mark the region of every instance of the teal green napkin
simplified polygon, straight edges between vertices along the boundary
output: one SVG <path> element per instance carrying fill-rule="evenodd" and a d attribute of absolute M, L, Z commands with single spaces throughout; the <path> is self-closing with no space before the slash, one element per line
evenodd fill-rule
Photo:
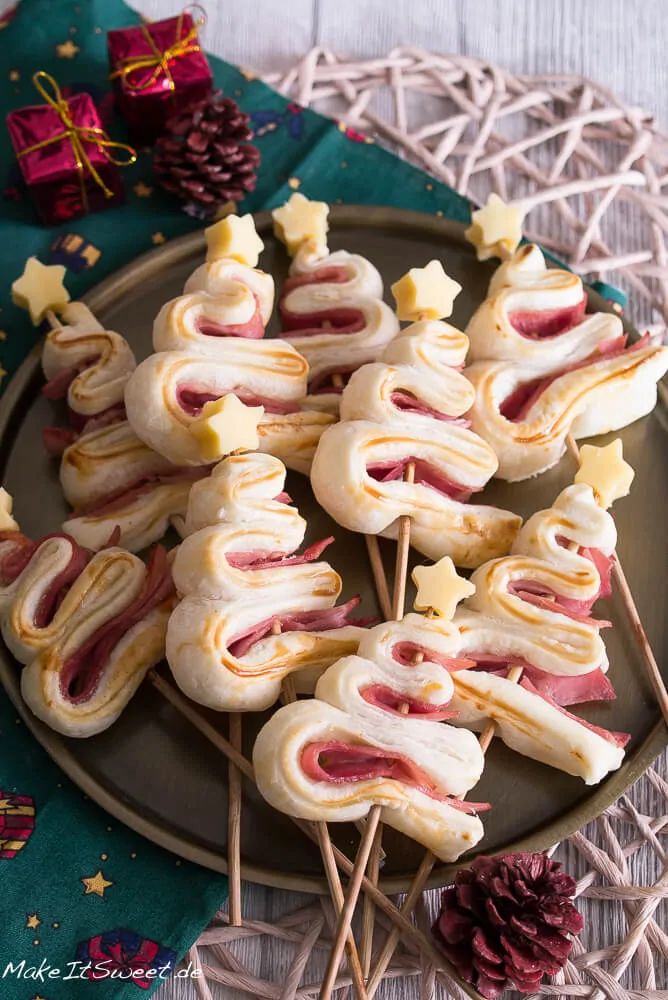
<path fill-rule="evenodd" d="M 226 896 L 226 880 L 158 849 L 105 815 L 68 782 L 19 723 L 6 696 L 0 693 L 0 997 L 10 1000 L 77 1000 L 87 996 L 119 1000 L 148 995 L 175 964 Z M 324 201 L 396 205 L 468 221 L 469 205 L 461 196 L 356 133 L 285 100 L 256 79 L 219 60 L 211 58 L 216 84 L 250 113 L 263 159 L 257 189 L 241 206 L 245 212 L 277 206 L 296 189 Z M 68 265 L 67 286 L 74 299 L 141 252 L 201 225 L 154 185 L 149 154 L 141 153 L 136 164 L 124 171 L 127 204 L 50 230 L 39 225 L 20 181 L 7 134 L 0 134 L 0 164 L 8 165 L 0 216 L 0 257 L 3 279 L 0 291 L 0 365 L 10 376 L 40 334 L 10 301 L 10 286 L 29 254 Z M 94 0 L 53 4 L 52 0 L 24 0 L 0 36 L 8 84 L 0 94 L 2 112 L 39 101 L 30 79 L 37 69 L 49 70 L 66 93 L 87 90 L 110 116 L 111 138 L 126 139 L 122 122 L 113 118 L 107 78 L 106 30 L 137 23 L 137 16 L 118 0 Z M 67 234 L 80 239 L 58 240 Z"/>

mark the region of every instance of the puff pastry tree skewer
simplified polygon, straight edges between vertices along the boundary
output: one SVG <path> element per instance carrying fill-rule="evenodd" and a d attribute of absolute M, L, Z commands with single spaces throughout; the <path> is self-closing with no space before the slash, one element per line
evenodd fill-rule
<path fill-rule="evenodd" d="M 412 518 L 411 541 L 415 548 L 434 559 L 449 554 L 459 566 L 471 567 L 508 550 L 521 520 L 510 512 L 466 502 L 473 491 L 481 490 L 497 468 L 496 456 L 485 442 L 469 429 L 463 415 L 473 402 L 473 388 L 457 369 L 463 365 L 467 348 L 466 336 L 436 317 L 450 314 L 454 293 L 459 287 L 446 276 L 440 264 L 435 260 L 423 269 L 413 269 L 394 287 L 400 316 L 412 320 L 423 317 L 399 334 L 386 349 L 382 361 L 363 366 L 352 375 L 341 397 L 341 422 L 328 429 L 320 439 L 310 475 L 317 501 L 341 524 L 350 530 L 396 538 L 404 515 Z M 414 467 L 415 483 L 402 481 L 408 466 Z"/>
<path fill-rule="evenodd" d="M 585 315 L 586 298 L 580 278 L 563 270 L 547 269 L 539 248 L 531 244 L 518 249 L 521 238 L 522 209 L 520 205 L 506 205 L 493 193 L 484 208 L 472 214 L 473 223 L 467 234 L 481 260 L 499 256 L 503 262 L 491 280 L 489 294 L 467 327 L 474 359 L 473 377 L 478 386 L 474 422 L 479 418 L 483 435 L 492 434 L 494 446 L 505 448 L 499 474 L 510 479 L 523 479 L 553 465 L 567 448 L 577 462 L 580 453 L 575 439 L 622 427 L 651 411 L 656 402 L 657 383 L 668 367 L 668 348 L 649 345 L 645 337 L 628 346 L 619 318 L 606 313 Z M 639 640 L 644 667 L 668 725 L 668 694 L 619 559 L 615 552 L 612 570 L 629 620 Z M 536 370 L 533 382 L 520 375 L 519 362 Z M 514 410 L 507 421 L 502 412 L 503 394 Z M 527 439 L 524 434 L 529 417 L 533 422 Z M 570 361 L 561 373 L 565 353 Z M 495 394 L 494 386 L 501 386 L 504 392 Z M 488 421 L 490 404 L 494 419 Z"/>
<path fill-rule="evenodd" d="M 118 717 L 139 686 L 147 671 L 163 658 L 167 620 L 173 603 L 173 588 L 164 549 L 156 546 L 147 565 L 128 551 L 112 546 L 93 554 L 66 534 L 54 534 L 34 542 L 24 536 L 11 516 L 11 499 L 3 489 L 0 495 L 0 617 L 3 639 L 14 656 L 25 665 L 21 675 L 21 694 L 33 713 L 56 731 L 72 737 L 87 737 L 107 729 Z"/>
<path fill-rule="evenodd" d="M 141 444 L 125 420 L 124 387 L 135 366 L 135 358 L 125 338 L 101 326 L 84 303 L 71 301 L 62 283 L 63 267 L 42 265 L 36 258 L 29 258 L 23 275 L 13 283 L 12 292 L 17 305 L 29 310 L 35 324 L 46 320 L 51 328 L 45 339 L 41 362 L 47 382 L 42 391 L 48 398 L 67 400 L 70 428 L 50 427 L 44 429 L 44 443 L 50 454 L 61 455 L 60 479 L 65 498 L 75 510 L 62 527 L 83 546 L 96 550 L 104 547 L 116 529 L 118 542 L 131 551 L 137 551 L 162 538 L 173 519 L 183 515 L 189 489 L 198 471 L 177 468 Z M 63 316 L 58 320 L 55 309 Z"/>
<path fill-rule="evenodd" d="M 140 364 L 127 382 L 125 398 L 128 417 L 136 433 L 148 445 L 176 464 L 190 466 L 213 463 L 230 451 L 218 432 L 233 398 L 247 406 L 264 408 L 258 427 L 258 449 L 281 458 L 289 468 L 308 474 L 314 449 L 323 429 L 335 420 L 331 415 L 303 408 L 307 388 L 308 366 L 304 358 L 285 340 L 264 338 L 265 326 L 272 312 L 274 289 L 272 277 L 255 267 L 263 244 L 256 232 L 251 215 L 229 216 L 207 229 L 208 259 L 187 280 L 183 294 L 165 304 L 154 322 L 153 343 L 156 352 Z"/>
<path fill-rule="evenodd" d="M 272 212 L 275 232 L 293 258 L 289 276 L 283 287 L 280 303 L 284 337 L 305 357 L 309 365 L 309 393 L 305 401 L 310 407 L 338 414 L 340 394 L 347 378 L 359 367 L 380 357 L 385 347 L 400 330 L 396 315 L 383 301 L 383 283 L 379 272 L 365 257 L 342 250 L 330 253 L 327 246 L 328 217 L 329 207 L 325 203 L 310 201 L 297 191 L 284 205 Z"/>

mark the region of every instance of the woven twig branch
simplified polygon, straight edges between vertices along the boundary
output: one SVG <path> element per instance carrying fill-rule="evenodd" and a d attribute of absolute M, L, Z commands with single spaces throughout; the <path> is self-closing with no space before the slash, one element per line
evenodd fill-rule
<path fill-rule="evenodd" d="M 444 56 L 413 48 L 395 49 L 384 58 L 351 63 L 316 47 L 284 75 L 269 75 L 266 80 L 297 102 L 333 114 L 356 129 L 376 135 L 475 202 L 483 201 L 491 189 L 528 207 L 527 233 L 569 262 L 574 269 L 592 279 L 614 280 L 636 294 L 634 316 L 664 337 L 668 320 L 668 192 L 668 137 L 658 130 L 652 116 L 587 78 L 570 75 L 530 76 L 512 73 L 489 63 L 463 56 Z"/>

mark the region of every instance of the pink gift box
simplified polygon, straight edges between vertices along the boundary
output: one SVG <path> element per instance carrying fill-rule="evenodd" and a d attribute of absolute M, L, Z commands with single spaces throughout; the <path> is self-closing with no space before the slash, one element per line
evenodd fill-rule
<path fill-rule="evenodd" d="M 108 49 L 110 68 L 118 109 L 128 125 L 132 141 L 137 145 L 150 145 L 164 129 L 165 124 L 171 116 L 207 96 L 212 88 L 212 74 L 206 57 L 200 46 L 191 15 L 185 10 L 181 15 L 158 22 L 108 32 Z"/>

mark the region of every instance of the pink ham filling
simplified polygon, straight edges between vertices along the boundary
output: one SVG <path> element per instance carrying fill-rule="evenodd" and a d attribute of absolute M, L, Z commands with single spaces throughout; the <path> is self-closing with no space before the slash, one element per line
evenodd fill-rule
<path fill-rule="evenodd" d="M 581 322 L 585 314 L 587 302 L 585 295 L 580 302 L 573 306 L 562 308 L 543 310 L 520 310 L 511 312 L 508 318 L 513 328 L 524 337 L 528 339 L 538 340 L 549 339 L 564 334 Z"/>
<path fill-rule="evenodd" d="M 331 394 L 340 395 L 347 384 L 351 376 L 355 370 L 355 367 L 347 368 L 341 365 L 341 367 L 321 374 L 309 381 L 308 386 L 309 393 L 314 395 Z"/>
<path fill-rule="evenodd" d="M 460 502 L 466 502 L 473 492 L 478 492 L 483 487 L 471 488 L 450 479 L 429 463 L 414 457 L 408 456 L 402 459 L 373 463 L 366 467 L 368 475 L 376 481 L 385 483 L 402 479 L 407 465 L 412 462 L 415 467 L 415 473 L 414 480 L 416 484 L 427 486 L 447 497 Z"/>
<path fill-rule="evenodd" d="M 232 567 L 243 570 L 263 570 L 305 564 L 316 560 L 334 541 L 334 537 L 330 536 L 310 546 L 300 555 L 286 556 L 280 553 L 268 553 L 263 550 L 227 553 L 226 557 L 228 562 Z"/>
<path fill-rule="evenodd" d="M 414 788 L 434 799 L 445 803 L 460 811 L 470 814 L 491 809 L 490 804 L 467 802 L 440 793 L 426 773 L 407 757 L 378 748 L 335 740 L 311 742 L 302 749 L 301 765 L 305 773 L 311 780 L 339 784 L 384 778 L 397 781 Z"/>
<path fill-rule="evenodd" d="M 626 335 L 599 344 L 597 350 L 585 359 L 567 366 L 547 377 L 532 380 L 519 386 L 502 401 L 499 408 L 501 415 L 511 422 L 521 422 L 539 398 L 555 381 L 564 375 L 603 360 L 609 360 L 620 356 L 625 353 L 629 354 L 648 346 L 650 334 L 646 334 L 633 344 L 626 346 Z"/>
<path fill-rule="evenodd" d="M 48 381 L 46 382 L 41 391 L 46 398 L 52 400 L 59 400 L 65 398 L 68 392 L 70 385 L 79 374 L 94 365 L 99 361 L 100 355 L 98 354 L 82 360 L 74 365 L 64 369 Z"/>
<path fill-rule="evenodd" d="M 234 337 L 244 339 L 263 339 L 265 329 L 257 297 L 255 297 L 256 305 L 255 311 L 250 320 L 241 324 L 220 324 L 204 316 L 199 317 L 196 325 L 199 333 L 205 336 L 218 337 Z"/>
<path fill-rule="evenodd" d="M 281 617 L 273 616 L 258 623 L 246 631 L 230 640 L 228 648 L 231 655 L 238 658 L 246 654 L 253 646 L 271 633 L 275 623 L 280 624 L 282 633 L 298 631 L 323 632 L 341 628 L 351 625 L 365 627 L 376 622 L 371 619 L 353 619 L 348 616 L 360 602 L 361 598 L 357 595 L 344 604 L 331 608 L 308 611 L 296 611 Z"/>
<path fill-rule="evenodd" d="M 93 501 L 89 504 L 78 507 L 73 511 L 72 516 L 105 516 L 126 508 L 140 497 L 144 496 L 161 486 L 183 482 L 194 482 L 207 476 L 211 470 L 208 466 L 193 468 L 175 468 L 173 472 L 145 477 L 131 485 L 107 496 Z"/>
<path fill-rule="evenodd" d="M 93 416 L 86 416 L 69 409 L 69 416 L 71 428 L 63 428 L 55 426 L 48 426 L 43 429 L 42 436 L 44 448 L 49 455 L 56 457 L 62 455 L 66 448 L 75 442 L 79 436 L 93 432 L 127 419 L 124 403 L 118 403 Z"/>
<path fill-rule="evenodd" d="M 586 674 L 577 676 L 551 674 L 529 663 L 521 657 L 497 655 L 482 651 L 466 653 L 474 665 L 474 669 L 506 677 L 510 667 L 519 666 L 523 668 L 524 674 L 539 692 L 553 698 L 558 705 L 565 706 L 593 701 L 614 700 L 616 696 L 613 686 L 601 669 L 597 668 Z"/>
<path fill-rule="evenodd" d="M 299 403 L 287 402 L 257 395 L 240 387 L 235 386 L 225 393 L 213 393 L 184 386 L 180 386 L 177 391 L 177 399 L 178 403 L 184 411 L 194 416 L 199 414 L 207 402 L 214 401 L 229 393 L 234 393 L 246 406 L 257 406 L 262 405 L 267 413 L 282 414 L 287 414 L 300 411 Z"/>
<path fill-rule="evenodd" d="M 361 310 L 348 307 L 333 307 L 306 313 L 293 313 L 286 308 L 285 299 L 289 292 L 296 288 L 307 285 L 325 283 L 343 284 L 349 280 L 349 273 L 345 266 L 325 266 L 305 275 L 298 275 L 288 278 L 284 285 L 279 306 L 282 322 L 283 334 L 288 340 L 291 335 L 304 337 L 320 335 L 324 329 L 333 334 L 346 335 L 356 333 L 363 329 L 365 324 L 364 314 Z"/>
<path fill-rule="evenodd" d="M 360 689 L 360 695 L 366 702 L 391 714 L 409 718 L 418 718 L 433 721 L 442 721 L 456 716 L 456 712 L 447 708 L 447 703 L 438 706 L 424 700 L 415 698 L 381 684 L 371 684 Z"/>
<path fill-rule="evenodd" d="M 60 678 L 62 696 L 72 703 L 81 703 L 91 698 L 96 689 L 107 662 L 118 642 L 139 622 L 173 593 L 173 584 L 165 549 L 158 545 L 152 552 L 146 568 L 146 577 L 141 591 L 126 608 L 103 625 L 64 663 Z"/>
<path fill-rule="evenodd" d="M 536 607 L 561 614 L 574 621 L 599 628 L 610 627 L 612 622 L 605 620 L 598 620 L 592 617 L 588 613 L 595 598 L 590 601 L 571 599 L 558 594 L 540 583 L 528 580 L 520 580 L 512 582 L 508 588 L 509 593 Z"/>
<path fill-rule="evenodd" d="M 422 657 L 423 661 L 436 663 L 444 667 L 449 672 L 454 672 L 466 669 L 475 665 L 474 661 L 468 655 L 460 657 L 452 657 L 439 653 L 417 643 L 407 641 L 396 643 L 392 648 L 392 656 L 401 665 L 410 667 L 416 665 L 415 661 L 418 654 Z"/>
<path fill-rule="evenodd" d="M 9 550 L 0 561 L 0 580 L 5 587 L 15 580 L 28 565 L 39 547 L 48 540 L 54 538 L 62 538 L 69 542 L 72 548 L 70 563 L 55 577 L 47 591 L 42 596 L 35 614 L 35 624 L 39 627 L 44 627 L 49 623 L 58 603 L 58 595 L 83 569 L 93 553 L 80 546 L 68 535 L 56 532 L 45 536 L 37 541 L 32 541 L 20 532 L 0 532 L 0 542 L 13 542 L 15 547 Z"/>
<path fill-rule="evenodd" d="M 555 708 L 563 715 L 575 721 L 590 731 L 595 733 L 607 741 L 621 747 L 625 747 L 631 738 L 630 734 L 608 730 L 597 726 L 569 712 L 546 694 L 536 689 L 529 679 L 523 679 L 519 682 L 524 689 L 536 695 Z"/>
<path fill-rule="evenodd" d="M 391 395 L 391 401 L 395 408 L 403 412 L 410 412 L 428 416 L 441 421 L 446 421 L 450 423 L 469 428 L 471 421 L 461 417 L 455 418 L 435 409 L 422 401 L 412 393 L 406 390 L 395 390 Z"/>
<path fill-rule="evenodd" d="M 284 284 L 281 296 L 281 300 L 285 298 L 289 292 L 298 287 L 313 284 L 327 283 L 340 284 L 347 282 L 349 279 L 349 271 L 344 265 L 328 265 L 316 269 L 306 274 L 300 275 L 294 275 L 287 278 Z"/>
<path fill-rule="evenodd" d="M 77 432 L 71 429 L 54 426 L 49 426 L 43 429 L 42 434 L 43 445 L 48 455 L 55 457 L 62 455 L 65 450 L 77 440 Z"/>

